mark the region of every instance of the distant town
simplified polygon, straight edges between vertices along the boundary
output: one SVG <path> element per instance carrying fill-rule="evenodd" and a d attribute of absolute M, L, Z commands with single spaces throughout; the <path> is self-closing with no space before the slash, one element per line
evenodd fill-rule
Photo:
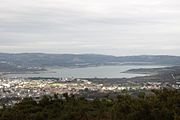
<path fill-rule="evenodd" d="M 62 97 L 62 94 L 67 93 L 70 95 L 79 95 L 87 98 L 88 99 L 93 99 L 98 97 L 107 95 L 111 93 L 111 95 L 116 93 L 120 94 L 124 92 L 128 92 L 131 93 L 139 91 L 145 91 L 149 90 L 166 88 L 175 89 L 179 89 L 180 87 L 180 83 L 179 81 L 169 82 L 144 82 L 138 83 L 130 81 L 125 82 L 117 84 L 107 84 L 99 83 L 84 79 L 72 78 L 40 78 L 42 77 L 34 78 L 11 78 L 1 77 L 0 80 L 0 99 L 1 107 L 3 106 L 1 105 L 11 106 L 19 102 L 24 98 L 30 97 L 37 101 L 38 101 L 45 95 L 52 96 L 55 94 L 59 95 L 59 97 Z"/>
<path fill-rule="evenodd" d="M 180 89 L 180 69 L 179 64 L 180 57 L 176 56 L 132 56 L 120 57 L 101 55 L 94 55 L 90 54 L 84 55 L 75 55 L 61 54 L 57 55 L 49 54 L 0 54 L 0 107 L 7 106 L 12 106 L 20 101 L 25 98 L 30 97 L 36 101 L 40 101 L 43 96 L 53 96 L 56 94 L 61 99 L 63 99 L 63 94 L 73 95 L 85 97 L 88 100 L 92 100 L 97 98 L 110 97 L 115 97 L 121 94 L 126 94 L 135 95 L 140 92 L 144 92 L 148 95 L 152 94 L 150 90 L 167 88 L 170 89 Z M 144 76 L 125 78 L 89 78 L 67 77 L 44 77 L 37 73 L 41 72 L 48 71 L 44 68 L 55 65 L 61 67 L 78 67 L 99 66 L 103 65 L 104 66 L 112 65 L 117 66 L 130 65 L 128 64 L 137 65 L 163 65 L 171 67 L 155 68 L 151 68 L 129 69 L 123 73 L 140 74 L 144 74 Z M 20 77 L 15 75 L 19 73 L 23 74 L 26 73 L 36 73 L 41 77 Z M 6 75 L 16 74 L 12 77 L 7 77 Z M 120 72 L 117 73 L 120 74 Z"/>

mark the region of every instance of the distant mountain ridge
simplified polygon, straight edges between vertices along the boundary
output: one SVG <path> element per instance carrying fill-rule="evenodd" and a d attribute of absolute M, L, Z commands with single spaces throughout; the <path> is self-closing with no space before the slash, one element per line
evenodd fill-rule
<path fill-rule="evenodd" d="M 94 66 L 103 65 L 112 65 L 131 64 L 153 64 L 170 65 L 177 66 L 175 65 L 180 65 L 180 56 L 157 55 L 150 55 L 130 56 L 115 56 L 109 55 L 89 54 L 55 54 L 35 53 L 22 53 L 16 54 L 4 53 L 0 53 L 0 71 L 5 70 L 3 71 L 8 71 L 8 68 L 17 69 L 23 70 L 26 69 L 32 70 L 37 69 L 37 70 L 45 67 L 56 66 L 69 67 L 73 66 L 73 67 L 77 66 L 78 67 Z"/>

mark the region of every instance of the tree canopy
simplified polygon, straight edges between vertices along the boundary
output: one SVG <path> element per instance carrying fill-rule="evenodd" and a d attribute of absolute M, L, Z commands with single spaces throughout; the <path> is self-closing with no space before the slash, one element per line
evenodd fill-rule
<path fill-rule="evenodd" d="M 170 90 L 165 89 L 161 90 L 153 90 L 154 95 L 147 96 L 141 93 L 137 96 L 124 95 L 118 96 L 113 99 L 107 98 L 91 100 L 87 100 L 82 97 L 68 96 L 67 94 L 63 94 L 65 99 L 59 99 L 56 95 L 53 97 L 45 96 L 37 103 L 31 98 L 27 98 L 23 99 L 20 103 L 14 105 L 13 107 L 7 108 L 6 107 L 0 110 L 0 120 L 180 120 L 180 94 L 179 90 Z"/>

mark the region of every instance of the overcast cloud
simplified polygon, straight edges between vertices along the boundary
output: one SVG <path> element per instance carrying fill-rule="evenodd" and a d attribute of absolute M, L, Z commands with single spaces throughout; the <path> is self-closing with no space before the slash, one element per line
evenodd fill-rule
<path fill-rule="evenodd" d="M 97 53 L 102 54 L 125 55 L 154 54 L 159 54 L 180 55 L 180 0 L 0 0 L 0 52 L 35 52 L 58 53 Z"/>

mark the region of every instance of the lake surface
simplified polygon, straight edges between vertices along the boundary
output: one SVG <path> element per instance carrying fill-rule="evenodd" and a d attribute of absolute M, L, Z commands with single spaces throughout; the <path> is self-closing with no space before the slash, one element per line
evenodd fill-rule
<path fill-rule="evenodd" d="M 76 68 L 62 68 L 58 67 L 48 68 L 47 67 L 48 71 L 37 74 L 10 74 L 5 76 L 10 77 L 59 77 L 66 77 L 83 78 L 95 78 L 93 77 L 102 78 L 129 78 L 139 76 L 145 76 L 145 74 L 141 74 L 125 73 L 121 73 L 123 72 L 130 69 L 147 68 L 158 68 L 165 67 L 167 66 L 155 65 L 123 65 L 121 66 L 100 66 L 94 67 Z"/>

